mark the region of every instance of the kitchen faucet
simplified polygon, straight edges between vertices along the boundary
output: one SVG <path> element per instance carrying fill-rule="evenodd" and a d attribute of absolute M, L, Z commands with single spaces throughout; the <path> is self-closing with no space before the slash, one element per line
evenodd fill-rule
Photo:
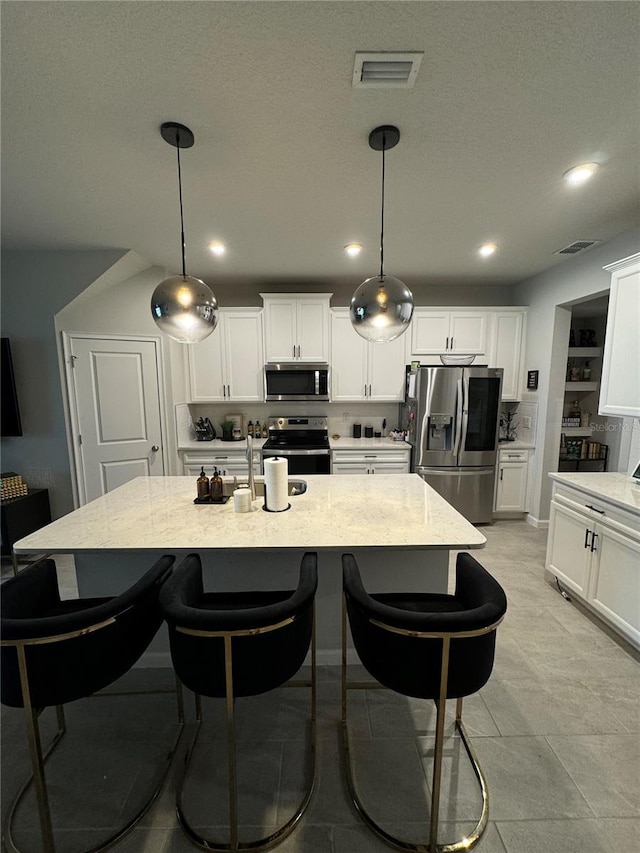
<path fill-rule="evenodd" d="M 251 494 L 251 499 L 253 502 L 256 498 L 253 463 L 253 438 L 248 435 L 247 438 L 247 449 L 246 456 L 248 463 L 248 484 Z"/>

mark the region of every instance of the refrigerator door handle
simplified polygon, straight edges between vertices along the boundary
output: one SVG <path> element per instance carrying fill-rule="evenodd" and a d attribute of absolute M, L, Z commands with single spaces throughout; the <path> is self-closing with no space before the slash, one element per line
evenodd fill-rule
<path fill-rule="evenodd" d="M 463 388 L 462 379 L 458 379 L 457 382 L 456 419 L 456 425 L 453 450 L 452 449 L 453 456 L 457 458 L 460 447 L 462 428 L 463 398 Z"/>

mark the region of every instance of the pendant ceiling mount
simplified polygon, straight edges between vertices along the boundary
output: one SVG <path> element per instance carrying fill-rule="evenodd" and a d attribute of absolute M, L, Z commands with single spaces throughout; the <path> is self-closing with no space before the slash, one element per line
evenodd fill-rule
<path fill-rule="evenodd" d="M 411 292 L 400 279 L 384 274 L 384 212 L 385 190 L 385 152 L 393 148 L 398 144 L 400 137 L 399 129 L 392 125 L 384 125 L 374 128 L 369 135 L 369 145 L 374 151 L 382 151 L 381 211 L 380 256 L 380 270 L 378 275 L 368 278 L 356 289 L 350 304 L 350 316 L 353 327 L 363 338 L 373 342 L 388 342 L 394 340 L 406 331 L 411 320 L 414 304 Z"/>
<path fill-rule="evenodd" d="M 151 310 L 153 319 L 162 332 L 182 343 L 194 343 L 204 340 L 216 328 L 218 317 L 218 307 L 216 297 L 206 283 L 201 280 L 186 274 L 186 246 L 184 228 L 180 151 L 194 146 L 194 135 L 188 127 L 176 122 L 164 122 L 160 129 L 162 138 L 177 150 L 177 158 L 182 256 L 182 274 L 173 276 L 159 283 L 155 289 L 151 301 Z"/>

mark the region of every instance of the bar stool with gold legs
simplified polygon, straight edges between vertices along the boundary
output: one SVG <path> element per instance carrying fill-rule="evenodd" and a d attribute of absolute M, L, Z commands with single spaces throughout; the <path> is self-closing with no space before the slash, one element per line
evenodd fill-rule
<path fill-rule="evenodd" d="M 45 763 L 65 733 L 63 704 L 97 694 L 129 671 L 147 648 L 161 625 L 162 619 L 158 598 L 160 587 L 170 573 L 174 558 L 165 555 L 131 587 L 121 594 L 110 598 L 60 600 L 55 562 L 47 558 L 3 584 L 1 600 L 1 699 L 3 704 L 25 710 L 32 774 L 20 790 L 7 813 L 3 829 L 3 843 L 10 853 L 18 851 L 13 838 L 12 827 L 17 807 L 32 784 L 35 788 L 44 853 L 55 853 L 54 835 L 45 772 Z M 154 787 L 138 812 L 100 844 L 92 848 L 92 853 L 108 848 L 134 827 L 158 795 L 170 766 L 172 752 L 163 754 Z M 58 730 L 48 747 L 43 751 L 38 720 L 41 710 L 56 706 Z M 176 746 L 182 731 L 182 716 L 179 723 Z"/>
<path fill-rule="evenodd" d="M 232 851 L 265 850 L 275 846 L 294 830 L 309 804 L 315 781 L 315 728 L 316 680 L 314 604 L 317 581 L 317 554 L 307 552 L 302 559 L 297 589 L 287 591 L 261 591 L 222 593 L 204 592 L 200 557 L 196 554 L 188 555 L 162 590 L 161 601 L 164 616 L 169 626 L 172 660 L 177 676 L 184 685 L 196 694 L 196 715 L 198 727 L 185 761 L 184 773 L 177 790 L 177 814 L 182 829 L 193 844 L 203 850 Z M 305 686 L 311 689 L 310 723 L 311 727 L 310 758 L 306 787 L 296 812 L 282 825 L 265 837 L 250 841 L 240 841 L 238 837 L 238 783 L 236 765 L 236 740 L 235 699 L 267 692 L 281 686 Z M 225 699 L 227 721 L 227 758 L 229 813 L 229 843 L 200 836 L 187 821 L 183 805 L 183 789 L 200 730 L 201 716 L 201 696 Z M 311 680 L 291 680 L 301 667 L 311 646 Z"/>
<path fill-rule="evenodd" d="M 368 594 L 364 589 L 355 557 L 350 554 L 343 555 L 342 723 L 348 781 L 352 801 L 363 820 L 378 837 L 393 848 L 418 853 L 453 853 L 470 850 L 478 843 L 487 825 L 489 798 L 487 785 L 462 721 L 462 699 L 481 689 L 488 680 L 493 667 L 496 631 L 506 612 L 506 596 L 497 581 L 469 554 L 462 553 L 457 556 L 455 594 L 400 593 Z M 413 843 L 399 839 L 381 827 L 367 812 L 355 786 L 347 722 L 347 690 L 382 686 L 406 696 L 434 700 L 437 709 L 429 837 L 425 843 Z M 451 697 L 457 699 L 455 725 L 470 760 L 481 790 L 482 806 L 480 817 L 474 829 L 458 842 L 438 844 L 438 827 L 446 702 Z M 347 680 L 346 657 L 347 618 L 358 657 L 375 682 L 355 682 Z"/>

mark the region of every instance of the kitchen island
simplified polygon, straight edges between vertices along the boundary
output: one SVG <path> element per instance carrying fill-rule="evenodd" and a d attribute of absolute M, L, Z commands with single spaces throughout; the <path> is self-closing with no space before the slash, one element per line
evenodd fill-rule
<path fill-rule="evenodd" d="M 362 567 L 364 583 L 373 591 L 417 590 L 441 592 L 447 590 L 449 551 L 483 548 L 487 539 L 417 475 L 357 476 L 315 476 L 302 477 L 307 485 L 306 493 L 290 497 L 290 510 L 280 513 L 264 512 L 262 497 L 253 502 L 251 513 L 235 513 L 232 499 L 225 505 L 194 504 L 195 482 L 192 477 L 138 477 L 15 543 L 15 553 L 74 553 L 81 596 L 111 595 L 122 590 L 140 576 L 160 553 L 176 554 L 177 561 L 192 551 L 202 555 L 206 589 L 288 588 L 295 585 L 302 555 L 306 550 L 319 552 L 319 583 L 317 601 L 318 646 L 320 663 L 339 662 L 341 599 L 341 554 L 353 551 Z M 162 647 L 156 644 L 155 652 L 165 657 Z"/>

